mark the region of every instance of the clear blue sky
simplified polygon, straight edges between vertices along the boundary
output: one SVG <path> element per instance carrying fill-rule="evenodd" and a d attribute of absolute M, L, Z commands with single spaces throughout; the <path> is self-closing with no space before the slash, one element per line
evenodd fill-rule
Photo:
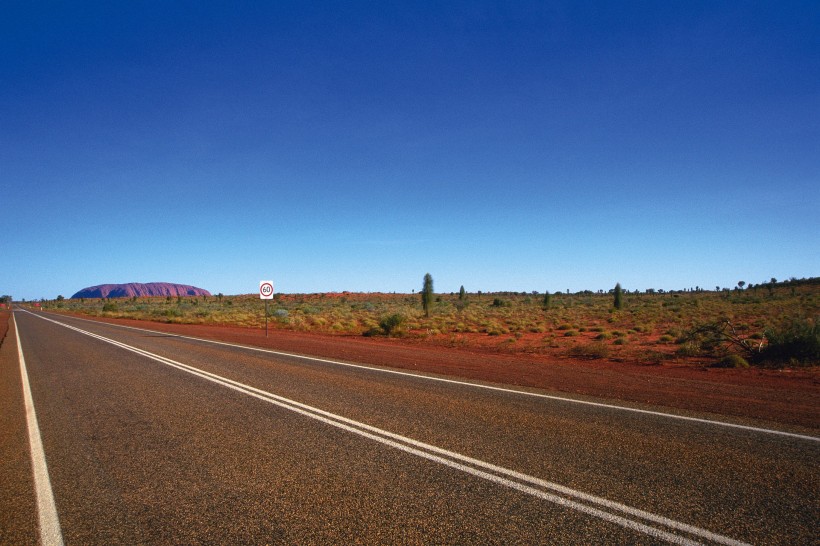
<path fill-rule="evenodd" d="M 808 2 L 684 2 L 25 2 L 3 7 L 0 30 L 0 213 L 5 228 L 0 249 L 0 293 L 28 299 L 51 298 L 101 283 L 168 281 L 189 284 L 227 294 L 256 292 L 259 279 L 273 279 L 279 292 L 418 291 L 425 273 L 432 273 L 437 291 L 607 290 L 619 281 L 625 289 L 708 287 L 820 274 L 820 3 Z"/>

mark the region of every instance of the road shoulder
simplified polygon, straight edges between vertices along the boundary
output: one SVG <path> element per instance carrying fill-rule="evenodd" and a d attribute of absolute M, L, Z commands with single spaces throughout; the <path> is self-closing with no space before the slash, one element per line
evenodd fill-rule
<path fill-rule="evenodd" d="M 9 320 L 7 334 L 0 348 L 0 462 L 0 489 L 3 493 L 0 497 L 0 544 L 33 544 L 37 542 L 36 504 L 33 487 L 31 465 L 19 362 L 13 322 Z"/>

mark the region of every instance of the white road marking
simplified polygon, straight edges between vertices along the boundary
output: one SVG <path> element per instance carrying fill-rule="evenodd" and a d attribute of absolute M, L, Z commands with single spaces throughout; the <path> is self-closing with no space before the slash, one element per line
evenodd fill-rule
<path fill-rule="evenodd" d="M 204 379 L 230 389 L 335 427 L 381 443 L 388 446 L 464 472 L 559 505 L 645 534 L 674 544 L 689 545 L 700 544 L 696 540 L 647 524 L 649 522 L 720 544 L 732 546 L 748 546 L 746 543 L 694 526 L 613 501 L 476 459 L 310 406 L 218 375 L 82 329 L 41 316 L 35 315 L 48 321 Z"/>
<path fill-rule="evenodd" d="M 18 329 L 12 313 L 12 321 L 15 331 L 22 382 L 34 481 L 38 515 L 40 542 L 45 546 L 60 546 L 64 543 L 46 462 L 45 455 L 31 391 L 28 375 Z"/>
<path fill-rule="evenodd" d="M 820 437 L 723 421 L 688 416 L 611 404 L 576 399 L 567 397 L 551 395 L 458 380 L 357 364 L 243 345 L 141 328 L 130 326 L 84 319 L 77 317 L 70 317 L 76 320 L 152 333 L 166 334 L 183 339 L 259 352 L 292 358 L 382 373 L 397 375 L 494 391 L 508 393 L 613 410 L 629 412 L 697 423 L 738 429 L 758 433 L 769 434 L 811 441 L 820 442 Z"/>

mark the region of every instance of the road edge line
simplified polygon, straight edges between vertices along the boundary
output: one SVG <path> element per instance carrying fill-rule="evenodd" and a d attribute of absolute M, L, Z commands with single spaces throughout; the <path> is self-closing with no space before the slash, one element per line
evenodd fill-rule
<path fill-rule="evenodd" d="M 37 506 L 40 542 L 45 546 L 63 546 L 63 539 L 52 488 L 49 476 L 41 434 L 37 419 L 18 328 L 13 312 L 12 321 L 14 327 L 19 359 L 31 456 L 32 468 Z"/>

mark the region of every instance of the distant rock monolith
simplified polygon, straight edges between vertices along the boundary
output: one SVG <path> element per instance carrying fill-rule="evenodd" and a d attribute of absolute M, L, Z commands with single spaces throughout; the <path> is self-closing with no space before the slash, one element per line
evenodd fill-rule
<path fill-rule="evenodd" d="M 85 288 L 74 294 L 71 298 L 110 298 L 164 296 L 211 296 L 209 291 L 189 285 L 161 282 L 146 283 L 106 284 Z"/>

